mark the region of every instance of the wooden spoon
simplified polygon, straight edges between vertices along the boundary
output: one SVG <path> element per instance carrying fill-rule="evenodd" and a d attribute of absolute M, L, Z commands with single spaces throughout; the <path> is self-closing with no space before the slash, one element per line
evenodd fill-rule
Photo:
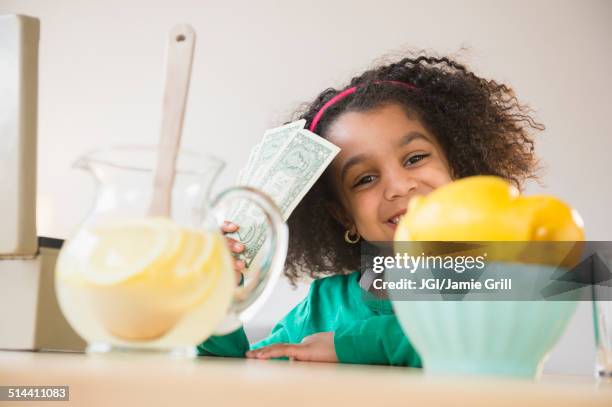
<path fill-rule="evenodd" d="M 158 159 L 155 172 L 153 196 L 149 210 L 149 216 L 155 216 L 170 217 L 171 211 L 171 198 L 176 169 L 176 162 L 179 149 L 190 79 L 196 34 L 192 27 L 186 24 L 178 24 L 172 28 L 169 35 L 166 58 L 166 78 L 162 109 L 162 118 L 161 135 L 158 150 Z"/>

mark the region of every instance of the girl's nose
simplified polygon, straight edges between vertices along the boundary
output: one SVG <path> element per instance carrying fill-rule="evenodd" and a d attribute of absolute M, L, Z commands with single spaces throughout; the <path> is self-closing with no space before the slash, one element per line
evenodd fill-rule
<path fill-rule="evenodd" d="M 415 178 L 406 172 L 398 172 L 388 175 L 385 183 L 384 194 L 384 198 L 390 201 L 407 196 L 410 192 L 414 191 L 417 187 L 418 182 Z"/>

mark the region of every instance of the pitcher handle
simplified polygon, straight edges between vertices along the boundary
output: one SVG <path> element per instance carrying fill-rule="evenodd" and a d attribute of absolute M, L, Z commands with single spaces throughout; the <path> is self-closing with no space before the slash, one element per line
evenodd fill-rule
<path fill-rule="evenodd" d="M 254 277 L 246 280 L 244 285 L 236 288 L 233 300 L 226 317 L 215 330 L 215 335 L 222 335 L 232 332 L 240 327 L 254 316 L 268 299 L 283 269 L 287 253 L 288 243 L 288 229 L 280 210 L 270 197 L 257 189 L 250 187 L 239 186 L 226 189 L 212 200 L 211 207 L 215 215 L 223 211 L 217 210 L 222 206 L 238 200 L 246 199 L 253 203 L 263 211 L 269 232 L 266 240 L 269 240 L 267 253 L 263 253 L 260 263 L 261 267 L 257 270 L 249 269 L 248 273 L 254 273 Z M 220 225 L 225 219 L 218 218 L 217 221 Z M 262 251 L 266 244 L 262 242 Z M 262 256 L 261 251 L 257 256 Z"/>

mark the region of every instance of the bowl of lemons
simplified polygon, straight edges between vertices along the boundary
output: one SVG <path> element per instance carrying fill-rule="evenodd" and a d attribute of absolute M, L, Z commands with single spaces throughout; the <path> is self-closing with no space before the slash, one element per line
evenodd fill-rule
<path fill-rule="evenodd" d="M 512 276 L 513 290 L 518 293 L 529 291 L 537 278 L 548 278 L 561 270 L 571 268 L 580 258 L 579 249 L 568 255 L 559 242 L 566 242 L 576 249 L 584 239 L 583 224 L 577 212 L 561 201 L 551 196 L 521 196 L 516 188 L 500 178 L 489 176 L 475 176 L 461 179 L 444 186 L 425 196 L 417 196 L 411 199 L 406 215 L 401 219 L 395 232 L 394 245 L 397 252 L 407 242 L 418 244 L 425 251 L 428 246 L 445 242 L 486 242 L 496 250 L 490 250 L 486 270 L 489 276 Z M 487 296 L 469 295 L 442 297 L 438 300 L 408 299 L 393 291 L 389 292 L 396 315 L 406 335 L 421 356 L 426 373 L 441 374 L 466 374 L 508 376 L 530 378 L 538 376 L 546 357 L 563 333 L 577 306 L 576 297 L 572 294 L 549 300 L 525 297 L 519 300 L 511 296 L 506 300 L 497 299 L 494 292 Z M 436 274 L 436 270 L 418 270 L 423 273 Z M 537 243 L 553 243 L 546 246 L 537 246 Z"/>

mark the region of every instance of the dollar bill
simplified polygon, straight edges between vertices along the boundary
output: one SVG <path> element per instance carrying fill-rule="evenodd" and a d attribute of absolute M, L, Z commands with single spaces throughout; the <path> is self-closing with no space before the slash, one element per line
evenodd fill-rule
<path fill-rule="evenodd" d="M 264 134 L 262 141 L 253 148 L 249 156 L 247 163 L 240 172 L 237 181 L 237 185 L 246 185 L 253 186 L 271 163 L 276 159 L 278 154 L 282 151 L 284 146 L 288 144 L 298 131 L 304 128 L 306 120 L 302 119 L 279 127 L 267 130 Z M 227 213 L 229 218 L 233 218 L 246 205 L 248 205 L 248 200 L 244 199 L 240 199 L 231 206 Z"/>
<path fill-rule="evenodd" d="M 253 147 L 250 154 L 246 164 L 240 172 L 237 182 L 240 185 L 247 185 L 249 179 L 252 172 L 253 165 L 251 164 L 256 160 L 255 156 L 256 157 L 261 147 L 261 143 L 259 143 Z"/>
<path fill-rule="evenodd" d="M 306 121 L 303 119 L 277 128 L 271 129 L 266 131 L 253 160 L 248 164 L 250 165 L 247 171 L 249 173 L 247 181 L 249 185 L 256 185 L 260 178 L 266 171 L 269 166 L 278 158 L 278 154 L 282 152 L 284 147 L 291 142 L 292 138 L 296 135 L 298 131 L 304 128 Z"/>
<path fill-rule="evenodd" d="M 339 152 L 339 148 L 326 140 L 305 129 L 299 129 L 288 141 L 277 145 L 280 149 L 260 173 L 257 179 L 253 180 L 252 185 L 269 195 L 275 202 L 281 211 L 284 219 L 286 220 L 304 196 Z M 255 205 L 244 201 L 230 219 L 241 227 L 234 237 L 245 244 L 245 250 L 240 257 L 248 267 L 258 253 L 265 242 L 267 234 L 267 226 L 263 212 Z"/>
<path fill-rule="evenodd" d="M 273 161 L 260 178 L 255 182 L 254 186 L 271 196 L 278 206 L 286 220 L 304 196 L 322 174 L 340 150 L 337 146 L 306 129 L 300 129 L 298 133 L 287 143 L 279 153 L 277 159 Z"/>

